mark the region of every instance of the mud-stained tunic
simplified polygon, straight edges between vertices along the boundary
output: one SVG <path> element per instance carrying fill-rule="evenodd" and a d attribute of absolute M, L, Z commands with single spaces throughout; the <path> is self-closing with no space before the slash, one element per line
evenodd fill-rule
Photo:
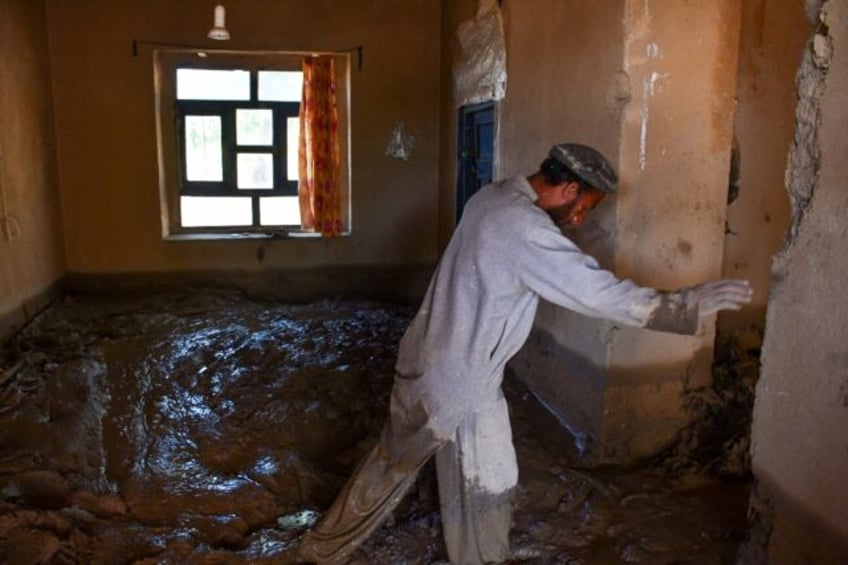
<path fill-rule="evenodd" d="M 525 177 L 516 177 L 483 188 L 467 202 L 461 221 L 439 265 L 420 308 L 400 344 L 396 386 L 409 388 L 410 395 L 420 398 L 432 419 L 429 426 L 451 435 L 462 415 L 483 403 L 497 400 L 505 365 L 527 339 L 540 297 L 573 311 L 625 325 L 691 334 L 697 329 L 697 305 L 682 292 L 668 293 L 642 287 L 600 268 L 596 260 L 582 252 L 571 240 L 564 236 L 545 211 L 534 205 L 537 196 Z"/>
<path fill-rule="evenodd" d="M 379 442 L 365 458 L 316 529 L 306 535 L 300 556 L 317 563 L 341 563 L 388 515 L 412 483 L 419 468 L 435 453 L 444 538 L 451 563 L 464 565 L 501 562 L 509 558 L 510 498 L 518 477 L 507 406 L 501 388 L 505 365 L 524 343 L 530 331 L 540 297 L 574 311 L 625 325 L 694 334 L 698 320 L 697 304 L 685 291 L 666 293 L 617 278 L 565 237 L 544 210 L 535 205 L 536 194 L 525 177 L 517 177 L 482 188 L 466 205 L 462 219 L 434 275 L 421 306 L 400 344 L 389 418 Z"/>

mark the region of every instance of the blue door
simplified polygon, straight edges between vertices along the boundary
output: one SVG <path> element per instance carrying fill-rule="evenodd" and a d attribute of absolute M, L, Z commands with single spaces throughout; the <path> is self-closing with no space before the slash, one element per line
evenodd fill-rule
<path fill-rule="evenodd" d="M 492 181 L 493 171 L 494 136 L 494 102 L 485 102 L 477 104 L 460 107 L 459 116 L 458 155 L 458 176 L 456 218 L 456 222 L 459 222 L 465 203 L 478 189 Z"/>

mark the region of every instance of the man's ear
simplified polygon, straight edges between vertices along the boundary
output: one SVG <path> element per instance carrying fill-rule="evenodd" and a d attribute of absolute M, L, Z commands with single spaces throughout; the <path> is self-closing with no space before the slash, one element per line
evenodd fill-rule
<path fill-rule="evenodd" d="M 580 188 L 579 183 L 572 181 L 565 183 L 563 189 L 563 196 L 569 200 L 574 200 L 577 196 L 579 192 Z"/>

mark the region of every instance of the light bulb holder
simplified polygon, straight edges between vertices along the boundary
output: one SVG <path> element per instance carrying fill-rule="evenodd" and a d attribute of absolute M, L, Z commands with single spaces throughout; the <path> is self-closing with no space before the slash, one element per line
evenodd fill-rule
<path fill-rule="evenodd" d="M 230 40 L 230 35 L 227 29 L 223 28 L 212 28 L 209 32 L 207 36 L 211 39 L 218 40 Z"/>
<path fill-rule="evenodd" d="M 224 6 L 222 4 L 218 4 L 214 10 L 214 21 L 212 29 L 208 32 L 207 37 L 214 40 L 230 40 L 230 35 L 225 26 L 225 19 L 226 15 Z"/>

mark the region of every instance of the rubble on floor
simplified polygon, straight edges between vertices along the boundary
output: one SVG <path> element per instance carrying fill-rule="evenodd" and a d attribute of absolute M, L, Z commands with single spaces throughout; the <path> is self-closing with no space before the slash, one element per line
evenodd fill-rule
<path fill-rule="evenodd" d="M 679 442 L 656 458 L 654 463 L 670 475 L 700 475 L 730 479 L 749 479 L 751 471 L 750 460 L 750 431 L 756 385 L 759 376 L 762 335 L 758 332 L 750 331 L 728 336 L 720 336 L 716 339 L 713 369 L 713 382 L 711 386 L 687 391 L 683 402 L 689 412 L 692 425 L 683 431 Z"/>

